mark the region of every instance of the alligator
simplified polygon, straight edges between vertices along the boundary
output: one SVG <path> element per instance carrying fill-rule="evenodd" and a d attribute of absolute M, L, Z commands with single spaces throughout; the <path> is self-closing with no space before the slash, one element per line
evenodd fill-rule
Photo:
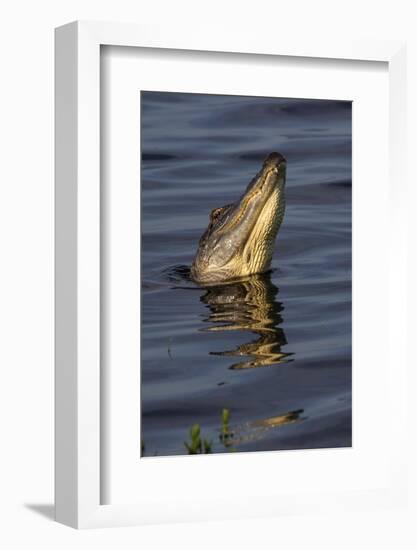
<path fill-rule="evenodd" d="M 272 152 L 264 161 L 261 169 L 250 182 L 244 194 L 234 203 L 212 210 L 209 217 L 209 225 L 200 239 L 198 249 L 191 267 L 191 277 L 199 284 L 207 285 L 225 282 L 269 270 L 276 237 L 284 216 L 285 206 L 285 194 L 286 160 L 280 153 Z"/>

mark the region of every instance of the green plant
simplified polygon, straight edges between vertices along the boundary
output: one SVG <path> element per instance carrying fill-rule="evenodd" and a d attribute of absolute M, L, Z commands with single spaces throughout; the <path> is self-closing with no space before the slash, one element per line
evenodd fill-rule
<path fill-rule="evenodd" d="M 235 450 L 231 448 L 232 443 L 233 433 L 230 428 L 229 424 L 230 416 L 230 409 L 223 408 L 221 415 L 221 428 L 219 437 L 224 446 L 230 450 Z"/>
<path fill-rule="evenodd" d="M 199 424 L 194 424 L 190 430 L 190 442 L 184 442 L 185 447 L 188 451 L 188 454 L 208 454 L 212 452 L 212 443 L 205 439 L 201 440 L 201 432 Z"/>
<path fill-rule="evenodd" d="M 229 426 L 230 412 L 230 410 L 225 408 L 222 411 L 221 420 L 222 418 L 222 426 L 223 430 L 228 430 Z"/>

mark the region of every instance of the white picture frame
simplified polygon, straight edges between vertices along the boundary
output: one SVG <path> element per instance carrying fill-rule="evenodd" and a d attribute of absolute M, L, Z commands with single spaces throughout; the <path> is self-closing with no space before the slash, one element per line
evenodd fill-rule
<path fill-rule="evenodd" d="M 393 218 L 391 222 L 396 241 L 403 243 L 391 265 L 396 277 L 405 282 L 406 240 L 405 197 L 402 191 L 405 187 L 405 46 L 402 42 L 375 41 L 328 42 L 324 40 L 289 40 L 261 33 L 248 36 L 237 28 L 233 32 L 200 28 L 181 32 L 168 26 L 143 26 L 107 23 L 75 22 L 56 29 L 56 474 L 56 520 L 76 528 L 129 525 L 150 522 L 211 518 L 239 517 L 246 514 L 239 506 L 226 508 L 221 501 L 208 503 L 199 513 L 186 515 L 183 508 L 175 506 L 175 494 L 168 500 L 164 512 L 158 504 L 146 510 L 135 504 L 101 504 L 101 447 L 100 352 L 100 104 L 100 46 L 105 45 L 197 51 L 239 53 L 310 58 L 327 58 L 337 60 L 379 61 L 388 63 L 389 77 L 390 189 L 393 199 Z M 267 503 L 254 514 L 300 512 L 338 507 L 342 510 L 351 507 L 380 505 L 391 506 L 403 502 L 406 488 L 404 442 L 400 426 L 405 424 L 406 346 L 396 341 L 398 368 L 390 386 L 397 407 L 391 428 L 396 425 L 395 450 L 390 456 L 391 473 L 384 491 L 369 490 L 356 494 L 289 495 L 285 502 Z M 394 303 L 390 303 L 390 313 L 405 323 L 405 290 Z"/>

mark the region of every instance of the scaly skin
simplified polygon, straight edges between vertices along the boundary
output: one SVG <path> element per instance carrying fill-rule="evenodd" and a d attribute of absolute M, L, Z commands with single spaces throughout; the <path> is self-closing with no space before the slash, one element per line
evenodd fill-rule
<path fill-rule="evenodd" d="M 284 217 L 285 205 L 285 190 L 286 161 L 280 153 L 271 153 L 264 162 L 261 170 L 249 184 L 243 196 L 236 203 L 212 210 L 210 217 L 210 224 L 200 240 L 198 249 L 191 268 L 191 277 L 200 284 L 214 284 L 267 271 L 270 266 L 276 236 Z"/>

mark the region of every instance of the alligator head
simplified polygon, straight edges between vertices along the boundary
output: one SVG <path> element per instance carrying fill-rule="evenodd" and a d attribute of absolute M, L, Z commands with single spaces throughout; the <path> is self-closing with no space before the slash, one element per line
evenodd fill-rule
<path fill-rule="evenodd" d="M 270 266 L 276 236 L 284 216 L 285 206 L 284 192 L 286 171 L 286 161 L 281 154 L 274 152 L 267 157 L 260 171 L 249 184 L 243 196 L 234 203 L 220 208 L 216 208 L 211 212 L 209 226 L 200 239 L 198 250 L 191 268 L 191 277 L 202 285 L 216 283 L 267 271 Z"/>

